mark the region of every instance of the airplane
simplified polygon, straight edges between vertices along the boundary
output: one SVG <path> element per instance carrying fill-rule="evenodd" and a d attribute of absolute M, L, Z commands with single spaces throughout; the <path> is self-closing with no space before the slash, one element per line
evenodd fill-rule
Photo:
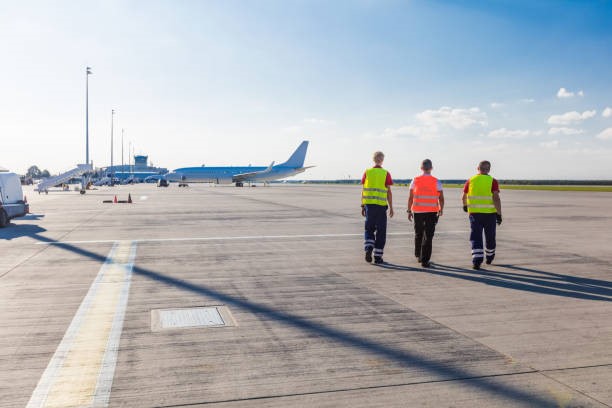
<path fill-rule="evenodd" d="M 268 167 L 208 167 L 204 166 L 200 167 L 188 167 L 175 169 L 163 177 L 170 182 L 179 182 L 179 186 L 185 186 L 189 183 L 204 183 L 227 184 L 235 183 L 236 187 L 242 187 L 244 183 L 261 182 L 267 183 L 267 182 L 292 176 L 304 172 L 305 170 L 314 166 L 303 166 L 309 142 L 304 140 L 287 161 L 278 165 L 274 165 L 274 160 Z"/>

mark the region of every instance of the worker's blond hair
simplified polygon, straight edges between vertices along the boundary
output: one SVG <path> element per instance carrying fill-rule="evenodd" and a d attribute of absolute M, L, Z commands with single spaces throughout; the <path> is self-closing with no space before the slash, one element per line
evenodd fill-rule
<path fill-rule="evenodd" d="M 384 161 L 384 157 L 385 157 L 384 153 L 380 151 L 376 151 L 373 155 L 373 161 L 378 164 L 378 163 L 382 163 Z"/>

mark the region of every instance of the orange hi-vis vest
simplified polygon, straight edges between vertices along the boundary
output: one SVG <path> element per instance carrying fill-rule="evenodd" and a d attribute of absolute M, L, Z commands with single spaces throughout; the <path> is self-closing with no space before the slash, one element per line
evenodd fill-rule
<path fill-rule="evenodd" d="M 429 175 L 422 175 L 415 178 L 413 182 L 413 203 L 411 209 L 411 211 L 415 213 L 434 212 L 439 212 L 440 210 L 439 199 L 440 193 L 437 188 L 438 183 L 438 179 Z"/>

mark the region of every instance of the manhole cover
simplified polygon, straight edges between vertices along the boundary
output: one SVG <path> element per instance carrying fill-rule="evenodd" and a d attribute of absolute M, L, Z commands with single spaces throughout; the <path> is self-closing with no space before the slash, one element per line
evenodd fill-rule
<path fill-rule="evenodd" d="M 207 307 L 164 309 L 151 310 L 151 323 L 152 331 L 156 331 L 170 329 L 182 329 L 208 327 L 216 327 L 235 326 L 235 322 L 226 306 L 210 306 Z"/>

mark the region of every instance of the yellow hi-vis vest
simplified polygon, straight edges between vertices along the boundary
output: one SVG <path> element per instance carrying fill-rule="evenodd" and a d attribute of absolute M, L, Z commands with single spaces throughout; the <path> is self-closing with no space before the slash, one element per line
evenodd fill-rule
<path fill-rule="evenodd" d="M 388 190 L 386 186 L 387 171 L 382 168 L 375 167 L 366 170 L 366 176 L 362 194 L 362 204 L 374 204 L 383 206 L 387 206 L 387 192 Z"/>
<path fill-rule="evenodd" d="M 493 180 L 492 176 L 479 174 L 472 177 L 469 181 L 469 186 L 467 200 L 468 213 L 497 213 L 496 209 L 494 205 L 492 189 Z"/>

